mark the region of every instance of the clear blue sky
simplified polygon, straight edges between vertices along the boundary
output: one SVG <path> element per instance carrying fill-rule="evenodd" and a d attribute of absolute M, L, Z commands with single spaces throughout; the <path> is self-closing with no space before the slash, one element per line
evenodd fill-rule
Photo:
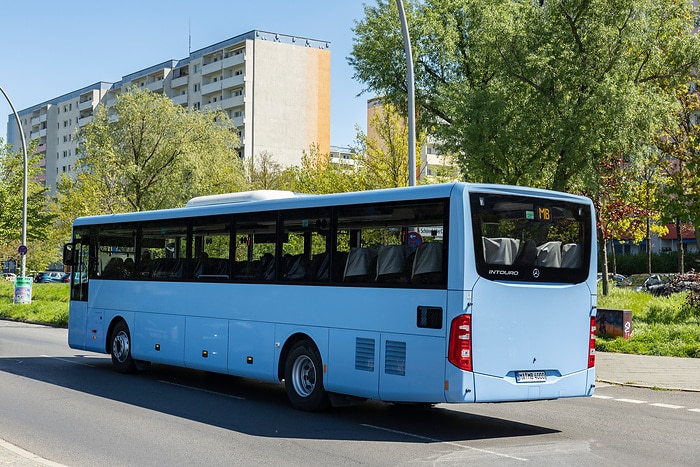
<path fill-rule="evenodd" d="M 255 29 L 322 40 L 331 41 L 331 146 L 349 146 L 355 138 L 355 124 L 366 129 L 366 101 L 371 95 L 356 97 L 362 90 L 362 85 L 352 79 L 353 71 L 345 59 L 351 52 L 354 21 L 363 18 L 363 2 L 359 0 L 316 0 L 294 1 L 286 0 L 228 1 L 200 0 L 194 1 L 174 0 L 167 2 L 140 0 L 119 0 L 112 2 L 96 2 L 92 0 L 71 0 L 57 1 L 40 0 L 33 2 L 4 2 L 1 9 L 2 21 L 0 27 L 0 84 L 7 93 L 18 111 L 100 81 L 117 82 L 123 76 L 171 59 L 182 59 L 188 57 L 188 32 L 191 32 L 191 46 L 193 51 Z M 0 138 L 6 140 L 7 121 L 12 109 L 0 94 Z"/>

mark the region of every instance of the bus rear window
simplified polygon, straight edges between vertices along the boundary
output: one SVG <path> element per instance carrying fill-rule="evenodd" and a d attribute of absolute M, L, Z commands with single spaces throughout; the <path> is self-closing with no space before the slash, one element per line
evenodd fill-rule
<path fill-rule="evenodd" d="M 590 263 L 591 223 L 590 206 L 552 199 L 507 195 L 473 193 L 470 200 L 473 220 L 475 256 L 478 274 L 488 279 L 545 282 L 578 283 L 586 280 Z"/>

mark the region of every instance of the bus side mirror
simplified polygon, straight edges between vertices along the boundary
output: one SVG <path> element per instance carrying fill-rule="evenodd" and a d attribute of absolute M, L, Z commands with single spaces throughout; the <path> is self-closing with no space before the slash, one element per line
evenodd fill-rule
<path fill-rule="evenodd" d="M 69 266 L 73 266 L 74 264 L 74 244 L 70 243 L 64 245 L 63 252 L 63 264 Z"/>

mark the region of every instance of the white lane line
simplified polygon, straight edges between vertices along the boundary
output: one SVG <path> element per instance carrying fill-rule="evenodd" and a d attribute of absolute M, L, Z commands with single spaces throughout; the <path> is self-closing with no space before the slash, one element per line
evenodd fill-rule
<path fill-rule="evenodd" d="M 615 397 L 611 396 L 593 395 L 592 398 L 605 399 L 615 399 L 613 398 Z"/>
<path fill-rule="evenodd" d="M 637 404 L 645 404 L 648 402 L 646 401 L 632 399 L 628 399 L 620 398 L 618 399 L 614 399 L 614 400 L 622 402 Z"/>
<path fill-rule="evenodd" d="M 237 396 L 223 393 L 199 388 L 180 384 L 167 381 L 163 380 L 158 380 L 159 383 L 167 384 L 173 386 L 188 389 L 210 394 L 231 398 L 239 400 L 245 400 L 244 397 Z"/>
<path fill-rule="evenodd" d="M 391 429 L 367 424 L 360 424 L 362 426 L 378 430 L 422 440 L 425 441 L 445 444 L 457 447 L 461 449 L 465 449 L 496 456 L 525 462 L 529 461 L 529 459 L 518 457 L 483 449 L 463 445 L 458 443 L 445 441 L 437 439 L 406 432 Z"/>
<path fill-rule="evenodd" d="M 682 409 L 686 407 L 681 406 L 668 404 L 660 403 L 651 403 L 650 406 L 672 409 Z"/>
<path fill-rule="evenodd" d="M 73 364 L 95 368 L 95 366 L 81 361 L 72 360 L 70 359 L 52 356 L 45 355 L 41 355 L 41 357 L 53 359 Z"/>
<path fill-rule="evenodd" d="M 687 410 L 693 412 L 697 413 L 700 413 L 700 408 L 695 408 L 693 409 L 689 409 Z"/>

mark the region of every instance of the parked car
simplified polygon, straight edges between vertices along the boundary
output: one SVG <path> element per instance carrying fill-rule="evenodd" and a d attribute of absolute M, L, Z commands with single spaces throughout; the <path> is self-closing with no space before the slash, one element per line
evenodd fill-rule
<path fill-rule="evenodd" d="M 64 274 L 63 272 L 53 271 L 49 271 L 45 272 L 41 272 L 36 275 L 34 279 L 35 283 L 61 282 L 63 280 Z"/>
<path fill-rule="evenodd" d="M 9 273 L 3 273 L 3 279 L 7 281 L 11 281 L 14 282 L 16 278 L 16 275 L 13 273 Z"/>
<path fill-rule="evenodd" d="M 626 282 L 627 277 L 621 274 L 617 274 L 609 273 L 608 276 L 608 281 L 611 285 L 620 287 L 625 285 L 625 280 Z M 602 281 L 602 273 L 598 273 L 597 277 L 597 281 L 600 282 Z"/>
<path fill-rule="evenodd" d="M 632 288 L 636 291 L 645 291 L 653 294 L 654 295 L 665 295 L 667 286 L 673 279 L 673 274 L 661 274 L 655 273 L 653 274 L 634 274 L 629 276 L 626 280 L 624 286 Z"/>

